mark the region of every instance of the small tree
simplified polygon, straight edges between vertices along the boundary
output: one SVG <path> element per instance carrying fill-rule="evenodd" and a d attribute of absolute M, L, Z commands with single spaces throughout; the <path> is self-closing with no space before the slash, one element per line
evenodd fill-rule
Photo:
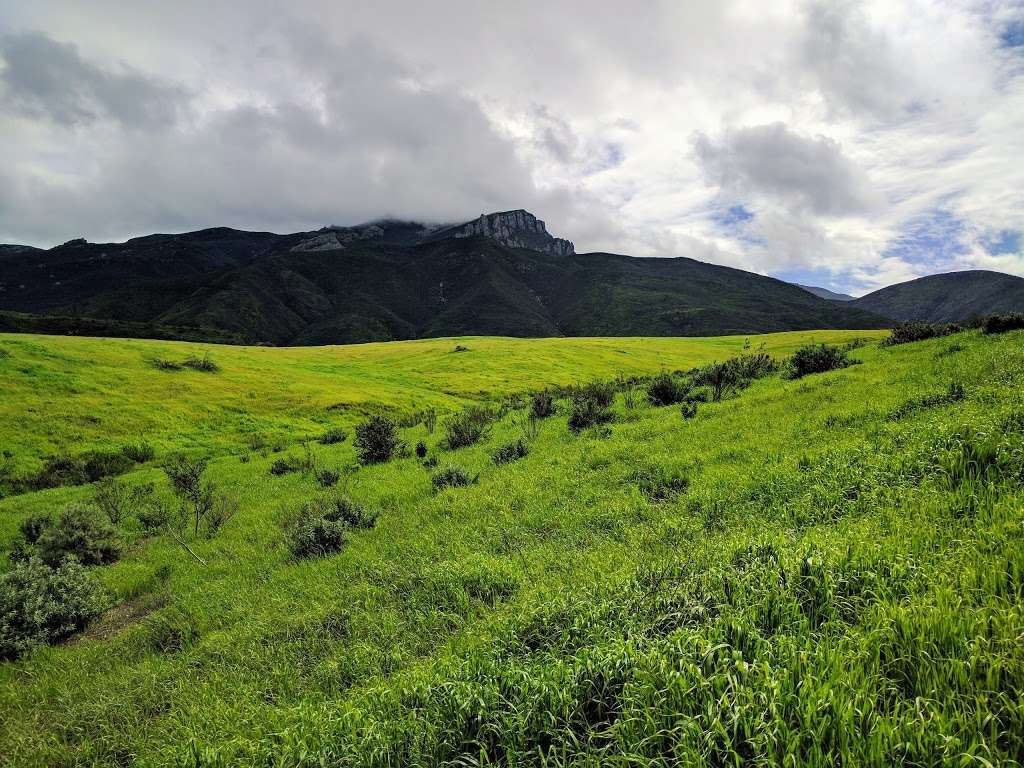
<path fill-rule="evenodd" d="M 205 561 L 189 547 L 185 539 L 186 531 L 191 527 L 193 536 L 198 537 L 201 528 L 208 538 L 214 536 L 227 521 L 237 512 L 238 504 L 235 498 L 218 492 L 214 483 L 203 478 L 207 463 L 205 459 L 192 460 L 180 455 L 172 458 L 163 468 L 179 501 L 178 516 L 169 516 L 164 528 L 196 560 L 205 565 Z"/>
<path fill-rule="evenodd" d="M 394 422 L 382 415 L 374 415 L 367 421 L 357 426 L 356 431 L 355 444 L 361 463 L 366 464 L 382 463 L 388 461 L 400 446 Z"/>

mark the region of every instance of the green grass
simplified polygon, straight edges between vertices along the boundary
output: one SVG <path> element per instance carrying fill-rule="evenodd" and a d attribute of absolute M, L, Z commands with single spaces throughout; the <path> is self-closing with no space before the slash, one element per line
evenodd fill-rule
<path fill-rule="evenodd" d="M 156 342 L 1 336 L 2 436 L 25 468 L 59 448 L 73 452 L 147 438 L 161 456 L 178 447 L 208 453 L 213 478 L 240 498 L 240 511 L 214 540 L 194 542 L 205 567 L 166 537 L 146 538 L 126 524 L 129 551 L 120 562 L 95 569 L 118 604 L 80 637 L 0 666 L 0 761 L 12 765 L 875 765 L 1017 765 L 1024 762 L 1024 492 L 1024 333 L 987 337 L 973 332 L 884 349 L 871 342 L 850 354 L 862 364 L 792 382 L 776 374 L 683 420 L 678 406 L 660 408 L 617 394 L 612 424 L 571 434 L 566 407 L 537 425 L 524 458 L 495 466 L 494 450 L 531 432 L 525 409 L 508 411 L 477 445 L 443 450 L 445 412 L 537 388 L 700 365 L 739 352 L 743 339 L 458 339 L 471 351 L 452 355 L 455 339 L 310 349 L 229 348 Z M 421 423 L 400 431 L 410 447 L 422 439 L 441 467 L 459 466 L 478 482 L 434 493 L 430 474 L 414 456 L 344 474 L 338 488 L 380 515 L 372 529 L 354 531 L 338 555 L 295 561 L 286 550 L 279 525 L 282 511 L 322 493 L 312 475 L 268 473 L 278 454 L 248 449 L 249 434 L 286 442 L 285 456 L 335 423 L 347 427 L 380 406 L 401 414 L 433 407 L 442 413 L 432 434 Z M 91 487 L 53 489 L 0 500 L 0 541 L 10 545 L 21 518 L 91 495 Z M 758 336 L 780 358 L 807 340 L 838 342 L 881 334 L 832 332 Z M 208 350 L 221 372 L 157 371 L 146 358 L 182 359 Z M 354 454 L 351 439 L 312 448 L 325 466 L 348 467 Z M 151 463 L 127 476 L 167 485 Z"/>

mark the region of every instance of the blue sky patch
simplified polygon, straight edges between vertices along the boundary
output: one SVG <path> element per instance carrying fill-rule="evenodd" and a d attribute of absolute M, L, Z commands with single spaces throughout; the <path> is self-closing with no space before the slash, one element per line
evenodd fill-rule
<path fill-rule="evenodd" d="M 1012 22 L 1006 26 L 1000 34 L 1000 39 L 1002 47 L 1014 48 L 1019 47 L 1024 47 L 1024 20 Z"/>
<path fill-rule="evenodd" d="M 992 255 L 1009 254 L 1015 254 L 1021 252 L 1022 246 L 1022 232 L 1013 230 L 1002 230 L 992 237 L 984 239 L 983 244 L 988 253 Z"/>
<path fill-rule="evenodd" d="M 930 270 L 934 271 L 954 261 L 956 257 L 969 253 L 969 248 L 962 242 L 965 231 L 965 225 L 963 221 L 946 210 L 934 209 L 906 223 L 897 237 L 889 243 L 882 255 L 886 258 L 896 258 L 904 262 L 914 264 L 927 264 Z"/>

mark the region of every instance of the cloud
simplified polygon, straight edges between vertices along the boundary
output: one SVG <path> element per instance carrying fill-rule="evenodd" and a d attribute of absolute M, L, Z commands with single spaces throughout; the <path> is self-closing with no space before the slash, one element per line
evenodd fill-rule
<path fill-rule="evenodd" d="M 30 116 L 48 119 L 64 125 L 88 124 L 104 118 L 110 118 L 127 125 L 148 127 L 176 120 L 179 111 L 185 108 L 188 96 L 184 88 L 149 77 L 123 65 L 116 72 L 100 68 L 83 59 L 74 45 L 59 43 L 38 32 L 4 36 L 0 41 L 0 53 L 5 65 L 0 75 L 0 103 Z"/>
<path fill-rule="evenodd" d="M 699 133 L 693 140 L 694 151 L 710 182 L 738 197 L 749 196 L 771 198 L 794 210 L 808 210 L 821 215 L 836 216 L 864 213 L 878 207 L 882 201 L 872 186 L 865 172 L 844 155 L 838 143 L 824 136 L 807 137 L 796 134 L 781 122 L 743 128 L 729 132 L 719 142 Z"/>

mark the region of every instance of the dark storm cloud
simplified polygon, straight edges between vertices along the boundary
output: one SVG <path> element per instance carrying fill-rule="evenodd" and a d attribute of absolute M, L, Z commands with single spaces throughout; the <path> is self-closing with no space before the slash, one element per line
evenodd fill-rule
<path fill-rule="evenodd" d="M 187 102 L 188 95 L 184 88 L 149 77 L 123 66 L 116 70 L 106 70 L 83 59 L 74 45 L 57 42 L 40 33 L 31 32 L 0 37 L 0 56 L 5 64 L 0 76 L 0 103 L 30 116 L 46 118 L 65 125 L 89 123 L 108 117 L 127 125 L 150 126 L 174 121 Z"/>

